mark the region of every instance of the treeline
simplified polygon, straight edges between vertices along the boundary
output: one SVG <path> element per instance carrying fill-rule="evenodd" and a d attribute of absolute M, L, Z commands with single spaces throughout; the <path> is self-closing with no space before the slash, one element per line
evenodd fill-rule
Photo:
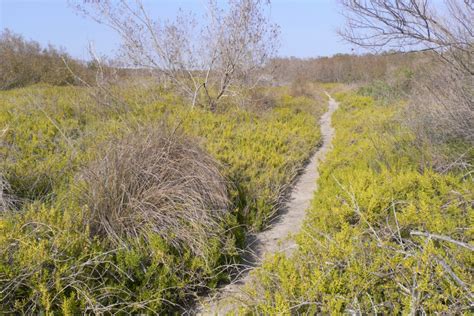
<path fill-rule="evenodd" d="M 301 82 L 308 81 L 333 82 L 344 83 L 363 82 L 367 82 L 379 79 L 384 79 L 391 75 L 398 73 L 402 69 L 412 69 L 430 58 L 424 53 L 401 53 L 392 51 L 379 54 L 366 54 L 362 55 L 346 54 L 337 54 L 331 57 L 325 57 L 302 59 L 293 57 L 273 59 L 269 66 L 274 70 L 274 79 L 281 84 L 297 81 Z"/>
<path fill-rule="evenodd" d="M 6 29 L 0 35 L 0 89 L 4 90 L 27 86 L 32 84 L 43 83 L 60 86 L 72 84 L 76 85 L 93 80 L 95 67 L 93 63 L 86 64 L 80 61 L 74 59 L 67 53 L 50 45 L 44 49 L 37 41 L 30 41 L 26 40 L 21 36 Z"/>

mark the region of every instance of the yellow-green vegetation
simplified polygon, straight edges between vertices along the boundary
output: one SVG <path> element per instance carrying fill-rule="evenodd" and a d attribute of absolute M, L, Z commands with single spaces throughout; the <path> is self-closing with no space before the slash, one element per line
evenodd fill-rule
<path fill-rule="evenodd" d="M 0 214 L 0 307 L 3 312 L 76 314 L 80 312 L 95 313 L 136 313 L 180 311 L 194 295 L 216 285 L 227 277 L 226 263 L 238 260 L 237 246 L 242 245 L 244 228 L 250 223 L 257 230 L 275 210 L 282 192 L 319 142 L 318 116 L 324 111 L 322 104 L 305 97 L 295 98 L 280 92 L 274 108 L 258 111 L 229 104 L 218 114 L 197 108 L 190 110 L 179 98 L 155 88 L 151 89 L 120 87 L 111 95 L 95 93 L 92 98 L 89 88 L 71 87 L 53 87 L 40 85 L 0 93 L 0 171 L 11 188 L 9 194 L 15 197 L 15 208 Z M 213 156 L 228 183 L 228 190 L 232 203 L 228 215 L 219 222 L 222 237 L 209 238 L 205 253 L 198 257 L 188 246 L 176 247 L 171 236 L 164 237 L 152 233 L 128 239 L 119 245 L 92 233 L 86 217 L 90 209 L 83 201 L 82 171 L 104 157 L 104 151 L 113 141 L 158 125 L 179 130 L 191 137 Z"/>
<path fill-rule="evenodd" d="M 404 314 L 431 313 L 468 314 L 472 305 L 474 277 L 472 270 L 474 263 L 473 197 L 474 189 L 472 175 L 453 170 L 442 174 L 430 169 L 424 159 L 429 156 L 414 145 L 414 137 L 399 121 L 404 105 L 376 103 L 371 97 L 348 93 L 339 95 L 340 107 L 332 119 L 336 132 L 334 148 L 321 167 L 319 186 L 304 226 L 297 238 L 299 249 L 291 258 L 278 254 L 268 258 L 262 267 L 255 271 L 257 283 L 248 289 L 252 298 L 244 310 L 249 313 L 274 315 L 278 314 L 321 313 Z"/>

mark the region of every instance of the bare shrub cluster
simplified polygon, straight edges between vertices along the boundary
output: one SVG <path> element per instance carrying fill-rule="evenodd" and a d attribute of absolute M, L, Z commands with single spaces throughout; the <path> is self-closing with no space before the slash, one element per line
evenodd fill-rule
<path fill-rule="evenodd" d="M 457 70 L 474 75 L 472 60 L 474 10 L 472 1 L 466 0 L 445 0 L 441 2 L 430 0 L 371 0 L 367 1 L 355 0 L 340 0 L 346 20 L 346 26 L 340 30 L 340 35 L 349 42 L 365 48 L 378 50 L 383 49 L 396 49 L 402 51 L 430 51 L 434 53 L 442 60 Z"/>
<path fill-rule="evenodd" d="M 421 139 L 428 141 L 433 144 L 439 144 L 461 140 L 465 140 L 469 145 L 474 145 L 474 86 L 472 83 L 472 77 L 460 71 L 455 71 L 445 64 L 437 63 L 429 69 L 423 69 L 426 71 L 421 71 L 414 82 L 414 92 L 411 94 L 409 106 L 407 113 L 408 123 Z"/>
<path fill-rule="evenodd" d="M 215 161 L 194 142 L 175 132 L 166 132 L 162 129 L 147 129 L 113 142 L 105 149 L 103 158 L 91 165 L 80 174 L 80 179 L 84 181 L 83 200 L 89 208 L 90 215 L 86 217 L 92 234 L 108 238 L 114 243 L 122 244 L 129 238 L 146 238 L 149 233 L 158 234 L 170 244 L 179 249 L 184 245 L 197 255 L 201 255 L 209 245 L 208 241 L 211 236 L 219 236 L 221 222 L 228 210 L 229 201 L 225 182 L 219 171 Z"/>
<path fill-rule="evenodd" d="M 77 75 L 87 79 L 91 75 L 86 66 L 75 60 L 63 51 L 57 49 L 51 45 L 46 48 L 42 48 L 39 43 L 32 41 L 28 41 L 19 35 L 13 33 L 7 29 L 0 33 L 0 90 L 11 89 L 41 82 L 56 85 L 78 84 L 77 81 L 71 70 Z"/>
<path fill-rule="evenodd" d="M 422 54 L 405 54 L 394 51 L 378 54 L 366 54 L 362 55 L 346 54 L 337 54 L 331 57 L 325 57 L 301 59 L 293 57 L 289 58 L 274 58 L 271 62 L 271 68 L 274 69 L 273 74 L 274 79 L 278 84 L 285 85 L 297 82 L 313 81 L 346 83 L 361 82 L 363 83 L 388 78 L 398 69 L 403 68 L 411 68 L 422 60 L 427 58 Z"/>
<path fill-rule="evenodd" d="M 205 103 L 214 111 L 221 98 L 235 93 L 235 87 L 242 85 L 248 88 L 253 87 L 260 79 L 262 67 L 276 51 L 278 31 L 277 27 L 269 22 L 266 12 L 268 1 L 260 0 L 228 0 L 225 7 L 215 0 L 207 1 L 207 11 L 203 19 L 204 23 L 199 23 L 192 14 L 182 12 L 178 13 L 175 20 L 166 22 L 153 17 L 142 1 L 88 1 L 84 2 L 72 1 L 79 12 L 109 26 L 118 33 L 122 41 L 123 62 L 128 66 L 150 71 L 157 79 L 173 87 L 190 100 L 193 105 Z"/>

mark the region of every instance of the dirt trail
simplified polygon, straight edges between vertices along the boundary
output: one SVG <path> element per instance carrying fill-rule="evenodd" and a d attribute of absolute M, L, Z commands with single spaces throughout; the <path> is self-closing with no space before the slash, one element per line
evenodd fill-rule
<path fill-rule="evenodd" d="M 339 105 L 328 93 L 329 105 L 328 110 L 321 118 L 320 122 L 323 145 L 312 155 L 309 162 L 295 183 L 288 201 L 281 212 L 271 224 L 269 229 L 250 237 L 247 254 L 244 258 L 245 265 L 236 281 L 223 287 L 214 297 L 208 298 L 201 303 L 198 309 L 195 313 L 199 315 L 224 315 L 234 310 L 240 300 L 244 298 L 245 294 L 242 290 L 243 286 L 251 282 L 251 276 L 248 272 L 260 264 L 265 255 L 270 253 L 283 252 L 290 255 L 297 247 L 296 242 L 290 236 L 300 231 L 305 215 L 306 211 L 309 207 L 312 199 L 317 188 L 317 180 L 319 176 L 318 166 L 321 161 L 324 160 L 327 153 L 332 147 L 331 143 L 334 133 L 334 129 L 331 125 L 331 119 L 332 115 Z"/>

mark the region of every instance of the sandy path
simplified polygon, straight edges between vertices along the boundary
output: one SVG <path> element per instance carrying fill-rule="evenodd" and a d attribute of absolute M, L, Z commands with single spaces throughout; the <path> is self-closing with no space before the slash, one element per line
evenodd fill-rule
<path fill-rule="evenodd" d="M 329 104 L 328 111 L 321 117 L 320 124 L 323 143 L 321 147 L 314 153 L 309 162 L 295 183 L 288 201 L 279 215 L 271 224 L 269 229 L 250 237 L 247 253 L 244 257 L 245 267 L 236 281 L 220 289 L 216 295 L 203 301 L 198 309 L 195 313 L 199 315 L 223 315 L 233 311 L 238 304 L 239 299 L 244 298 L 245 294 L 242 290 L 243 286 L 251 281 L 251 276 L 248 272 L 255 267 L 259 265 L 266 254 L 281 252 L 289 254 L 297 248 L 297 244 L 290 236 L 300 231 L 305 215 L 306 211 L 310 206 L 311 201 L 317 188 L 317 180 L 319 176 L 318 166 L 321 161 L 324 160 L 327 153 L 332 147 L 331 143 L 334 133 L 334 129 L 331 125 L 331 116 L 338 107 L 338 103 L 328 95 L 329 99 Z"/>

